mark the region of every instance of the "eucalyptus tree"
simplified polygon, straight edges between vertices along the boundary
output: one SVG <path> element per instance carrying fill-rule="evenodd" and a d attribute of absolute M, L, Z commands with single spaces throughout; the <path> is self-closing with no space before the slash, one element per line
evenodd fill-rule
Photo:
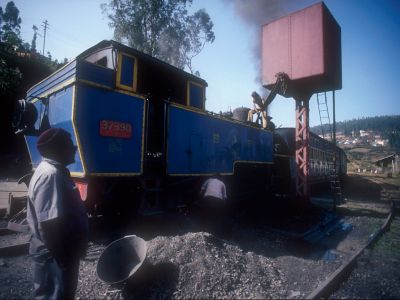
<path fill-rule="evenodd" d="M 18 46 L 22 46 L 22 41 L 20 37 L 20 29 L 21 19 L 19 15 L 19 11 L 12 0 L 6 4 L 4 10 L 0 6 L 0 41 L 4 42 L 11 45 Z"/>
<path fill-rule="evenodd" d="M 111 0 L 107 3 L 102 4 L 103 13 L 110 19 L 110 27 L 114 29 L 114 38 L 118 41 L 126 44 L 138 50 L 160 59 L 177 67 L 183 69 L 187 67 L 190 72 L 194 73 L 192 62 L 193 58 L 199 54 L 203 49 L 206 43 L 212 43 L 216 39 L 213 30 L 213 23 L 209 15 L 204 9 L 200 9 L 191 14 L 188 12 L 193 0 Z"/>

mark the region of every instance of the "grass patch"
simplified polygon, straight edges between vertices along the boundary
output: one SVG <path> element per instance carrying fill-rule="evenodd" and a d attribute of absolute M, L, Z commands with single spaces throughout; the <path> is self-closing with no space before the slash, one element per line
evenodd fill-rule
<path fill-rule="evenodd" d="M 396 217 L 392 222 L 390 228 L 390 230 L 385 233 L 378 241 L 375 245 L 374 247 L 374 251 L 376 251 L 386 255 L 390 255 L 392 257 L 396 259 L 400 259 L 400 221 L 399 217 Z"/>
<path fill-rule="evenodd" d="M 400 176 L 394 176 L 396 177 L 389 178 L 385 178 L 385 182 L 392 185 L 397 186 L 398 190 L 400 187 Z"/>

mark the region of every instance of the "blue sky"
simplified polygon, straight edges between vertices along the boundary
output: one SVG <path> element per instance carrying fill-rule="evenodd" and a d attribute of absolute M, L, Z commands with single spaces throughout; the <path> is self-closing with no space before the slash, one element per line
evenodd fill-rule
<path fill-rule="evenodd" d="M 342 33 L 342 61 L 343 85 L 342 90 L 336 92 L 336 120 L 340 121 L 371 116 L 400 114 L 399 93 L 398 88 L 400 84 L 400 0 L 326 0 L 325 3 L 341 27 Z M 208 83 L 206 109 L 214 111 L 224 111 L 241 106 L 251 106 L 250 95 L 253 90 L 259 91 L 263 89 L 255 80 L 259 75 L 257 63 L 254 59 L 254 43 L 259 37 L 259 28 L 250 25 L 238 14 L 233 1 L 228 0 L 194 0 L 193 9 L 205 8 L 213 20 L 216 39 L 214 43 L 206 46 L 202 53 L 195 59 L 194 66 Z M 50 51 L 53 57 L 61 60 L 65 57 L 71 59 L 89 47 L 104 39 L 111 39 L 114 33 L 108 26 L 108 19 L 101 13 L 100 4 L 106 0 L 14 0 L 22 19 L 21 38 L 30 43 L 33 35 L 32 24 L 40 28 L 43 21 L 47 19 L 50 25 L 46 39 L 45 52 Z M 271 107 L 270 113 L 277 126 L 294 126 L 295 116 L 293 99 L 277 97 Z M 310 101 L 310 125 L 319 125 L 319 118 L 315 95 Z M 297 1 L 281 0 L 293 7 L 301 8 L 317 1 L 311 0 L 301 0 Z M 41 50 L 43 41 L 39 36 L 36 47 Z M 243 0 L 242 3 L 253 5 L 253 0 Z M 9 0 L 0 0 L 0 4 L 3 8 Z M 264 0 L 273 2 L 280 4 L 280 0 Z"/>

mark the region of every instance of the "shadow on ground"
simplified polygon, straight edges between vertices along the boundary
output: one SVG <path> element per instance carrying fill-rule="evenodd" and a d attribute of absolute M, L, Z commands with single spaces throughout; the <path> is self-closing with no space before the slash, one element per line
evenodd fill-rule
<path fill-rule="evenodd" d="M 149 241 L 158 236 L 170 236 L 183 235 L 190 232 L 209 232 L 226 243 L 236 244 L 244 251 L 249 251 L 269 257 L 275 257 L 287 255 L 319 259 L 320 255 L 314 255 L 317 248 L 321 256 L 326 249 L 333 248 L 346 238 L 349 231 L 341 229 L 338 224 L 344 216 L 357 216 L 382 217 L 386 215 L 367 208 L 362 208 L 353 210 L 340 207 L 335 211 L 310 204 L 295 202 L 286 198 L 268 199 L 261 200 L 260 205 L 252 209 L 245 206 L 237 210 L 227 218 L 224 230 L 210 231 L 199 216 L 194 212 L 188 211 L 184 213 L 166 212 L 162 214 L 137 218 L 130 226 L 118 233 L 112 232 L 112 236 L 104 239 L 109 241 L 120 235 L 135 234 Z M 355 202 L 379 203 L 382 190 L 382 186 L 360 176 L 352 175 L 347 177 L 343 184 L 343 189 L 345 197 Z M 316 229 L 316 237 L 311 243 L 305 239 L 306 233 Z M 336 231 L 330 231 L 329 226 L 336 226 Z M 326 218 L 332 218 L 332 223 L 326 222 Z"/>
<path fill-rule="evenodd" d="M 124 299 L 171 299 L 176 288 L 176 285 L 178 281 L 179 271 L 179 267 L 172 263 L 162 263 L 154 265 L 145 262 L 141 267 L 126 283 L 123 289 Z"/>
<path fill-rule="evenodd" d="M 383 189 L 381 185 L 359 175 L 353 174 L 347 176 L 343 182 L 343 192 L 346 198 L 350 199 L 355 202 L 379 202 L 381 195 Z"/>

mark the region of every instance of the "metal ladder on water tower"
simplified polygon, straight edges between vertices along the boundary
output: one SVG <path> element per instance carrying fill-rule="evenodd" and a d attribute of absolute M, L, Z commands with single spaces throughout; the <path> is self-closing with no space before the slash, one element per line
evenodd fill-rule
<path fill-rule="evenodd" d="M 329 174 L 329 179 L 331 192 L 334 198 L 334 206 L 339 203 L 343 202 L 343 197 L 341 184 L 340 179 L 338 172 L 338 166 L 337 161 L 338 157 L 334 147 L 334 152 L 328 150 L 325 152 L 329 153 L 332 158 L 332 161 L 328 162 Z M 321 128 L 322 137 L 325 139 L 325 134 L 324 125 L 327 124 L 328 128 L 330 141 L 334 140 L 333 139 L 333 133 L 330 118 L 328 106 L 328 100 L 327 93 L 326 92 L 322 93 L 317 93 L 317 99 Z"/>
<path fill-rule="evenodd" d="M 321 130 L 322 137 L 325 139 L 325 135 L 324 124 L 328 124 L 329 136 L 330 140 L 332 141 L 333 137 L 332 132 L 332 128 L 329 114 L 328 105 L 327 93 L 325 92 L 323 93 L 317 93 L 317 99 L 319 115 L 320 118 Z"/>

